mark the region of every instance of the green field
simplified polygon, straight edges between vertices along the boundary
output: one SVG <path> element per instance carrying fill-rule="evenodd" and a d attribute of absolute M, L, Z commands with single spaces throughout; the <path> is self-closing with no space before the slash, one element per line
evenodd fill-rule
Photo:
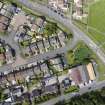
<path fill-rule="evenodd" d="M 88 22 L 88 26 L 94 28 L 94 29 L 89 28 L 90 37 L 98 44 L 100 45 L 104 45 L 102 46 L 104 49 L 105 51 L 105 0 L 99 0 L 99 1 L 90 6 L 89 13 Z"/>
<path fill-rule="evenodd" d="M 89 25 L 93 27 L 94 27 L 102 32 L 105 32 L 105 0 L 99 0 L 99 2 L 97 2 L 94 4 L 90 6 L 89 20 Z"/>

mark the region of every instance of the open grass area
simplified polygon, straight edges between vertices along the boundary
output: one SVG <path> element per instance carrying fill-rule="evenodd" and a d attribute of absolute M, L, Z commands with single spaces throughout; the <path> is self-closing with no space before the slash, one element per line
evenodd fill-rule
<path fill-rule="evenodd" d="M 105 32 L 105 0 L 100 0 L 94 4 L 90 6 L 89 19 L 88 23 L 90 27 L 91 26 L 102 32 Z"/>
<path fill-rule="evenodd" d="M 101 44 L 105 51 L 105 0 L 99 0 L 99 1 L 90 6 L 88 21 L 88 26 L 93 28 L 89 28 L 89 30 L 88 30 L 90 34 L 90 37 L 96 42 L 97 42 L 100 46 Z"/>

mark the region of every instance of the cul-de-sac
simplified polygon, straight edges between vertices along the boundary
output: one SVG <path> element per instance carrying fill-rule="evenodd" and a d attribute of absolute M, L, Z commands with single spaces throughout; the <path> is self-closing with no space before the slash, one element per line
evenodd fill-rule
<path fill-rule="evenodd" d="M 105 105 L 105 0 L 0 0 L 0 105 Z"/>

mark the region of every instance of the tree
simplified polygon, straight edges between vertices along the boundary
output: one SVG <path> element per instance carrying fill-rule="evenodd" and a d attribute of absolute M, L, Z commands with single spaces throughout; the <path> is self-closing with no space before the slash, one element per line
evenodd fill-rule
<path fill-rule="evenodd" d="M 57 24 L 55 23 L 47 23 L 47 25 L 45 27 L 44 32 L 46 36 L 50 36 L 55 33 L 56 33 L 57 29 Z"/>
<path fill-rule="evenodd" d="M 74 59 L 75 61 L 74 55 L 72 50 L 71 50 L 67 52 L 66 57 L 69 65 L 73 65 L 75 63 Z"/>
<path fill-rule="evenodd" d="M 86 93 L 80 96 L 77 96 L 73 97 L 69 100 L 65 102 L 61 101 L 55 104 L 56 105 L 105 105 L 105 100 L 104 102 L 105 98 L 105 93 L 102 93 L 102 91 L 105 91 L 105 89 L 104 87 L 101 91 L 99 90 L 94 91 Z"/>
<path fill-rule="evenodd" d="M 78 46 L 74 52 L 75 59 L 77 63 L 87 63 L 91 57 L 91 55 L 90 57 L 91 53 L 88 47 L 81 44 L 82 45 Z"/>

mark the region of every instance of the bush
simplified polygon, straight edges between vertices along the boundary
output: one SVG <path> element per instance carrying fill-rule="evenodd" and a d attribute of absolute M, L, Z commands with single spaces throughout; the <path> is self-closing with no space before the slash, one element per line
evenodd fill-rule
<path fill-rule="evenodd" d="M 67 93 L 74 92 L 78 92 L 79 90 L 77 86 L 70 86 L 69 88 L 65 89 L 64 93 L 66 94 Z"/>

